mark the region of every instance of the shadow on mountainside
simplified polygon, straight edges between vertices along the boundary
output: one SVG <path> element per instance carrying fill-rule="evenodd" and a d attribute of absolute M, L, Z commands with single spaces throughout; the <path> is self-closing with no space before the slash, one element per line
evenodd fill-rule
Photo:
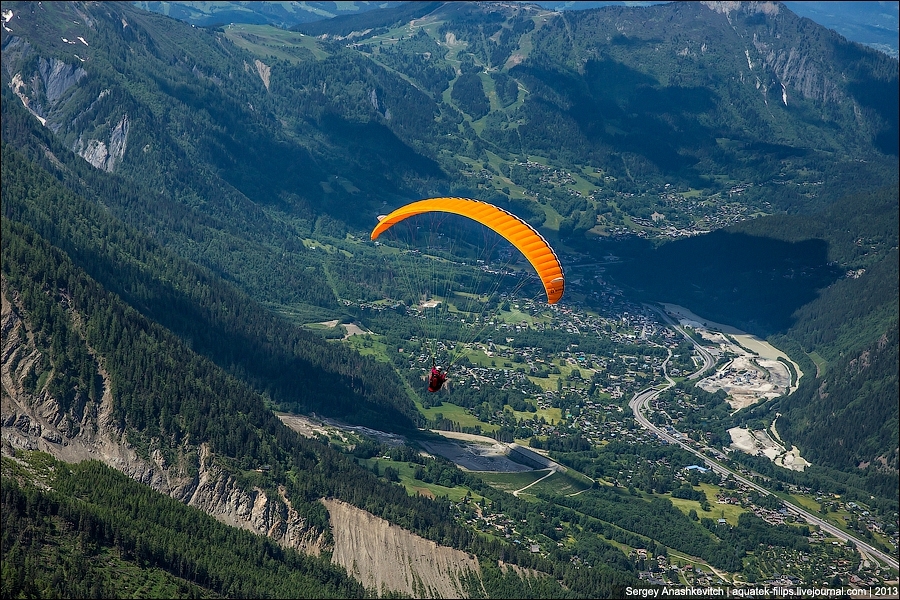
<path fill-rule="evenodd" d="M 711 320 L 731 325 L 763 337 L 786 330 L 793 324 L 795 311 L 816 298 L 819 291 L 840 278 L 839 268 L 828 265 L 828 243 L 817 238 L 794 242 L 721 231 L 671 242 L 653 249 L 648 242 L 633 242 L 614 248 L 604 244 L 604 251 L 620 252 L 621 263 L 609 267 L 610 277 L 642 300 L 668 302 L 682 305 Z"/>

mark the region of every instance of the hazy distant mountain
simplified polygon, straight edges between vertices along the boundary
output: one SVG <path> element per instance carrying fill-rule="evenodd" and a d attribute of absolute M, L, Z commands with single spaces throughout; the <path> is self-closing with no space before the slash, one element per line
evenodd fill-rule
<path fill-rule="evenodd" d="M 898 59 L 898 30 L 900 7 L 897 2 L 883 1 L 844 2 L 812 1 L 789 1 L 784 4 L 800 16 L 808 18 L 819 24 L 834 30 L 848 39 L 877 49 L 893 57 Z"/>
<path fill-rule="evenodd" d="M 393 7 L 401 2 L 198 2 L 174 2 L 140 1 L 133 3 L 144 9 L 170 16 L 198 26 L 206 26 L 231 23 L 270 24 L 286 28 L 309 22 Z M 860 1 L 790 2 L 783 3 L 793 12 L 839 33 L 848 39 L 877 49 L 895 58 L 898 56 L 898 6 L 896 2 L 880 1 Z M 539 1 L 530 3 L 554 10 L 585 10 L 613 6 L 650 6 L 665 3 L 653 1 L 557 1 Z"/>
<path fill-rule="evenodd" d="M 362 1 L 310 2 L 233 2 L 155 1 L 141 0 L 132 3 L 140 8 L 169 16 L 197 26 L 203 27 L 233 23 L 267 24 L 288 28 L 296 24 L 331 18 L 340 15 L 358 13 L 390 7 L 402 3 L 397 1 L 375 2 Z"/>
<path fill-rule="evenodd" d="M 808 18 L 817 23 L 835 31 L 848 39 L 877 49 L 895 58 L 898 58 L 898 13 L 900 9 L 897 2 L 883 1 L 787 1 L 782 3 L 799 16 Z M 539 1 L 533 3 L 556 10 L 582 10 L 614 5 L 627 6 L 647 6 L 664 3 L 662 2 L 591 1 L 585 2 L 561 1 Z"/>

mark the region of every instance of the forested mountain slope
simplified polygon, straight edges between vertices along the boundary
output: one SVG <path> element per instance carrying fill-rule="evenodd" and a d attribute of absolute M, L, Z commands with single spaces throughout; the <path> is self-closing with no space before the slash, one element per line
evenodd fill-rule
<path fill-rule="evenodd" d="M 212 512 L 228 522 L 262 531 L 293 548 L 329 550 L 332 533 L 320 497 L 336 498 L 432 539 L 496 560 L 535 562 L 514 548 L 478 541 L 449 517 L 449 503 L 412 495 L 357 465 L 352 458 L 319 442 L 300 437 L 277 419 L 260 394 L 192 350 L 169 331 L 140 314 L 77 267 L 67 255 L 17 219 L 16 209 L 3 222 L 4 360 L 4 448 L 11 442 L 47 449 L 64 456 L 83 457 L 80 447 L 110 462 L 157 489 Z M 11 178 L 2 204 L 27 212 L 40 206 L 40 199 L 29 198 L 28 188 L 47 200 L 63 200 L 76 212 L 87 204 L 51 182 L 37 167 L 26 167 L 17 151 L 4 148 L 4 170 Z M 586 589 L 615 589 L 629 574 L 598 569 L 595 577 L 570 582 L 586 594 Z M 97 223 L 107 228 L 110 241 L 128 239 L 115 221 Z M 160 563 L 170 573 L 182 578 L 181 568 L 167 558 Z M 14 581 L 21 581 L 28 575 L 27 560 L 22 571 L 10 571 Z M 99 487 L 97 502 L 116 504 Z M 85 223 L 89 215 L 69 213 L 71 221 Z M 206 578 L 196 576 L 188 581 L 208 586 Z M 538 564 L 548 570 L 556 569 L 552 563 Z"/>
<path fill-rule="evenodd" d="M 388 427 L 412 427 L 413 409 L 397 390 L 398 383 L 393 373 L 376 363 L 292 326 L 203 268 L 182 260 L 139 231 L 125 226 L 100 206 L 69 190 L 43 169 L 35 166 L 16 150 L 4 145 L 4 212 L 7 219 L 28 223 L 49 240 L 69 252 L 108 289 L 121 295 L 149 318 L 157 321 L 182 337 L 196 351 L 249 380 L 273 401 L 296 410 L 315 411 Z M 40 160 L 86 195 L 100 194 L 107 206 L 134 207 L 144 201 L 118 177 L 98 172 L 65 152 L 12 103 L 3 124 L 4 132 L 16 132 L 15 138 L 33 159 Z M 156 194 L 165 211 L 167 202 Z"/>
<path fill-rule="evenodd" d="M 210 512 L 227 522 L 264 533 L 290 548 L 331 553 L 336 529 L 319 499 L 333 497 L 420 535 L 480 557 L 483 574 L 455 575 L 455 589 L 503 598 L 512 593 L 545 596 L 615 596 L 635 578 L 619 564 L 580 573 L 566 560 L 535 558 L 508 543 L 484 540 L 454 522 L 449 501 L 414 495 L 359 466 L 352 457 L 288 430 L 265 405 L 263 398 L 204 358 L 194 354 L 162 327 L 148 321 L 73 265 L 66 256 L 20 222 L 3 219 L 4 452 L 12 451 L 11 445 L 40 448 L 73 458 L 85 458 L 85 451 L 114 464 L 142 482 Z M 116 479 L 98 466 L 83 465 L 72 477 L 92 492 L 90 505 L 69 506 L 73 491 L 66 483 L 61 497 L 30 487 L 24 495 L 4 479 L 4 502 L 10 502 L 3 534 L 24 532 L 32 542 L 24 546 L 4 537 L 4 578 L 11 592 L 34 590 L 80 593 L 90 572 L 96 575 L 97 589 L 110 591 L 109 575 L 92 557 L 118 551 L 125 559 L 115 565 L 119 573 L 133 570 L 132 555 L 140 561 L 140 571 L 129 575 L 136 584 L 190 592 L 195 586 L 228 596 L 270 588 L 267 572 L 292 564 L 312 579 L 283 582 L 282 594 L 358 595 L 340 571 L 255 541 L 260 553 L 274 554 L 273 560 L 244 565 L 248 579 L 236 580 L 226 561 L 237 559 L 224 538 L 238 535 L 210 525 L 212 539 L 192 537 L 188 557 L 180 535 L 159 530 L 172 525 L 147 517 L 148 531 L 138 531 L 116 495 L 130 484 L 95 485 L 105 477 Z M 64 569 L 74 560 L 79 574 L 64 584 L 33 576 L 31 557 L 45 548 L 82 544 L 74 555 L 50 555 L 51 565 Z M 146 491 L 140 503 L 172 518 L 172 505 Z M 532 568 L 530 579 L 495 567 L 498 560 Z M 354 569 L 372 569 L 368 556 L 356 556 Z M 215 569 L 198 563 L 196 556 L 215 555 Z M 77 524 L 79 542 L 63 531 Z M 481 485 L 496 503 L 503 494 Z M 593 543 L 600 552 L 618 552 L 611 546 Z M 526 502 L 503 500 L 521 511 Z M 421 578 L 422 591 L 437 583 Z M 18 520 L 29 501 L 28 519 Z M 423 570 L 412 569 L 411 576 L 423 578 Z M 195 517 L 180 513 L 179 522 Z"/>
<path fill-rule="evenodd" d="M 665 502 L 636 502 L 622 489 L 603 489 L 555 504 L 528 503 L 440 466 L 547 537 L 568 542 L 544 557 L 458 525 L 448 500 L 412 496 L 328 444 L 301 437 L 283 425 L 272 409 L 329 416 L 385 430 L 409 432 L 424 424 L 408 385 L 392 366 L 311 333 L 302 326 L 335 319 L 371 325 L 380 317 L 361 305 L 381 301 L 394 283 L 367 238 L 376 216 L 410 200 L 436 195 L 472 196 L 501 205 L 535 224 L 566 260 L 623 258 L 611 277 L 637 300 L 682 302 L 700 314 L 771 337 L 806 367 L 800 390 L 759 410 L 782 415 L 782 436 L 825 465 L 854 473 L 888 496 L 897 479 L 897 214 L 898 62 L 847 41 L 776 4 L 676 3 L 636 11 L 625 7 L 558 13 L 519 3 L 412 3 L 297 28 L 199 28 L 123 3 L 2 2 L 2 259 L 4 318 L 3 428 L 5 438 L 75 457 L 101 451 L 133 477 L 190 504 L 216 489 L 224 521 L 250 506 L 241 523 L 293 547 L 329 551 L 332 533 L 321 498 L 338 499 L 433 541 L 475 554 L 483 571 L 469 593 L 614 596 L 636 581 L 635 566 L 608 540 L 654 551 L 663 543 L 727 569 L 738 567 L 745 549 L 737 533 L 732 547 Z M 14 490 L 4 497 L 18 512 L 23 502 L 62 507 L 51 492 Z M 166 579 L 167 588 L 223 595 L 220 588 Z M 319 593 L 352 594 L 357 588 L 335 570 L 334 586 Z M 534 580 L 499 571 L 498 560 L 533 569 Z M 396 333 L 387 342 L 398 348 L 413 335 Z M 89 521 L 104 511 L 82 507 Z M 804 537 L 790 527 L 790 544 Z"/>
<path fill-rule="evenodd" d="M 347 2 L 336 4 L 325 2 L 309 2 L 286 5 L 280 2 L 219 2 L 212 4 L 193 2 L 161 2 L 143 1 L 133 3 L 143 9 L 167 15 L 198 26 L 232 23 L 262 24 L 267 23 L 286 28 L 305 22 L 334 19 L 343 14 L 349 16 L 360 12 L 386 8 L 396 4 L 392 2 Z M 850 40 L 876 48 L 895 58 L 897 54 L 897 7 L 878 2 L 857 3 L 845 2 L 807 2 L 785 2 L 790 10 L 823 26 L 836 31 Z M 614 4 L 624 5 L 626 2 L 563 2 L 541 1 L 531 3 L 557 11 L 594 9 Z"/>
<path fill-rule="evenodd" d="M 221 524 L 207 514 L 162 495 L 98 462 L 86 461 L 72 466 L 37 454 L 18 460 L 3 456 L 3 516 L 2 548 L 4 560 L 2 586 L 3 597 L 35 596 L 121 598 L 145 594 L 155 597 L 292 597 L 301 598 L 366 597 L 366 590 L 345 573 L 322 560 L 280 547 L 274 541 Z M 33 555 L 43 555 L 40 565 L 32 560 Z"/>

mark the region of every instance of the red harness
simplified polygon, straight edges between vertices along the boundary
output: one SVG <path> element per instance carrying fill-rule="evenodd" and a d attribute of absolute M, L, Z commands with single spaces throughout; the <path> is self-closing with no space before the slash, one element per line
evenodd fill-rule
<path fill-rule="evenodd" d="M 431 374 L 428 387 L 428 391 L 433 393 L 441 389 L 442 386 L 446 380 L 446 376 L 435 368 L 432 368 Z"/>

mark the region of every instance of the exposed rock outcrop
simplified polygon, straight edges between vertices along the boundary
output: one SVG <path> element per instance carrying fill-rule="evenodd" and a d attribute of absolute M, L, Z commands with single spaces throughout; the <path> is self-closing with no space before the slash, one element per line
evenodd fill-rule
<path fill-rule="evenodd" d="M 733 12 L 740 11 L 744 11 L 750 13 L 761 13 L 769 15 L 777 15 L 779 12 L 779 6 L 777 2 L 766 1 L 758 2 L 724 1 L 704 1 L 700 3 L 718 13 L 728 16 Z"/>
<path fill-rule="evenodd" d="M 34 51 L 28 43 L 14 36 L 10 36 L 4 41 L 3 54 L 3 67 L 10 77 L 10 88 L 19 97 L 23 104 L 41 123 L 57 133 L 77 122 L 78 118 L 65 125 L 61 120 L 65 110 L 70 90 L 88 75 L 86 70 L 80 66 L 66 63 L 55 57 L 37 59 L 36 66 L 28 67 L 30 58 L 34 55 Z M 105 114 L 93 127 L 79 126 L 92 132 L 88 138 L 84 133 L 79 133 L 72 149 L 96 168 L 111 172 L 124 156 L 127 146 L 130 125 L 128 114 Z M 79 112 L 89 112 L 109 91 L 105 90 L 96 101 L 86 108 L 82 108 Z M 94 131 L 104 132 L 99 138 Z"/>
<path fill-rule="evenodd" d="M 49 59 L 41 59 L 38 67 L 47 100 L 51 105 L 55 104 L 70 88 L 78 83 L 87 73 L 82 67 L 65 63 L 54 57 Z"/>
<path fill-rule="evenodd" d="M 324 503 L 329 512 L 334 538 L 333 562 L 343 567 L 366 587 L 381 593 L 385 591 L 399 592 L 417 598 L 463 598 L 468 596 L 462 582 L 470 574 L 480 575 L 479 560 L 461 551 L 440 545 L 411 533 L 363 510 L 336 499 L 325 499 Z"/>
<path fill-rule="evenodd" d="M 267 90 L 269 90 L 270 84 L 270 80 L 271 68 L 260 60 L 256 59 L 254 63 L 256 67 L 258 73 Z"/>
<path fill-rule="evenodd" d="M 126 113 L 116 127 L 111 131 L 108 142 L 96 139 L 90 139 L 86 142 L 80 137 L 73 150 L 96 168 L 109 172 L 113 171 L 116 163 L 123 157 L 127 146 L 127 140 L 129 128 L 128 117 Z"/>
<path fill-rule="evenodd" d="M 9 36 L 5 41 L 3 49 L 3 66 L 10 78 L 10 88 L 20 99 L 25 107 L 45 125 L 51 112 L 71 88 L 88 74 L 81 66 L 68 64 L 55 57 L 47 58 L 41 57 L 37 62 L 36 71 L 29 73 L 17 72 L 17 66 L 34 53 L 31 46 L 16 36 Z"/>
<path fill-rule="evenodd" d="M 118 428 L 114 414 L 110 379 L 98 357 L 98 373 L 103 381 L 103 393 L 100 402 L 87 402 L 81 417 L 62 412 L 58 401 L 47 392 L 46 383 L 35 391 L 30 391 L 25 379 L 37 369 L 48 374 L 46 381 L 54 376 L 48 360 L 36 345 L 22 309 L 16 305 L 16 292 L 8 288 L 5 278 L 0 278 L 0 330 L 2 337 L 0 348 L 0 431 L 3 453 L 19 448 L 46 452 L 63 461 L 74 462 L 91 459 L 98 460 L 159 491 L 205 511 L 225 523 L 271 537 L 282 544 L 312 554 L 322 551 L 323 536 L 308 527 L 304 519 L 291 507 L 282 489 L 279 497 L 271 498 L 262 489 L 242 490 L 233 477 L 216 464 L 214 456 L 206 446 L 180 448 L 177 463 L 167 464 L 161 452 L 152 452 L 149 460 L 141 457 L 128 443 L 127 434 Z M 69 315 L 77 329 L 81 316 L 69 308 Z"/>
<path fill-rule="evenodd" d="M 754 36 L 754 45 L 763 62 L 763 66 L 774 72 L 783 86 L 788 86 L 807 99 L 819 101 L 825 103 L 835 103 L 843 101 L 844 96 L 837 84 L 824 76 L 807 54 L 800 51 L 796 48 L 782 49 L 774 49 Z"/>

